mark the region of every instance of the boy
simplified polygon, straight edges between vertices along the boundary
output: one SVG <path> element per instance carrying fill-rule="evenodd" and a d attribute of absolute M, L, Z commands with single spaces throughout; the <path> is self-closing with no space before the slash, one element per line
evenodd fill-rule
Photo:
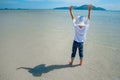
<path fill-rule="evenodd" d="M 75 33 L 73 44 L 72 48 L 71 61 L 70 60 L 69 64 L 72 65 L 76 54 L 77 48 L 79 49 L 80 64 L 81 66 L 83 62 L 83 48 L 84 42 L 86 39 L 86 35 L 89 25 L 90 16 L 90 12 L 92 8 L 92 5 L 88 5 L 88 16 L 86 17 L 82 16 L 78 16 L 76 20 L 74 17 L 72 11 L 72 7 L 71 5 L 69 9 L 71 17 L 72 18 L 74 27 Z"/>

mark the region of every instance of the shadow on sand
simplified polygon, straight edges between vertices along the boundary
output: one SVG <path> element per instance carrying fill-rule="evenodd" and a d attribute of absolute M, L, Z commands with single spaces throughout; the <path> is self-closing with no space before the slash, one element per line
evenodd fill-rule
<path fill-rule="evenodd" d="M 36 76 L 40 76 L 44 73 L 47 73 L 56 69 L 68 68 L 72 67 L 70 68 L 79 66 L 79 64 L 75 65 L 72 65 L 72 66 L 68 64 L 64 65 L 55 65 L 45 66 L 45 64 L 40 64 L 40 65 L 33 67 L 35 68 L 23 67 L 17 68 L 17 71 L 19 69 L 23 69 L 28 70 L 28 72 L 32 74 L 32 75 L 38 77 Z"/>

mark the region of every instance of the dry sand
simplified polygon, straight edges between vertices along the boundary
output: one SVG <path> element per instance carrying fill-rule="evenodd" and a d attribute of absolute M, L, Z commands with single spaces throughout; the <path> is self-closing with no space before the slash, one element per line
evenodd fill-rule
<path fill-rule="evenodd" d="M 5 35 L 1 38 L 0 47 L 0 80 L 120 80 L 120 63 L 119 59 L 120 59 L 119 49 L 112 49 L 111 47 L 107 47 L 103 45 L 97 44 L 89 40 L 85 43 L 84 50 L 84 61 L 82 66 L 78 66 L 79 60 L 78 53 L 72 67 L 68 65 L 68 63 L 70 59 L 72 43 L 73 35 L 69 35 L 63 31 L 64 32 L 53 34 L 56 32 L 53 30 L 48 30 L 52 33 L 50 34 L 43 32 L 43 34 L 38 30 L 36 29 L 35 31 L 31 32 L 21 33 L 18 28 L 18 31 L 14 30 L 15 31 L 9 31 L 9 29 L 6 33 L 4 30 Z"/>

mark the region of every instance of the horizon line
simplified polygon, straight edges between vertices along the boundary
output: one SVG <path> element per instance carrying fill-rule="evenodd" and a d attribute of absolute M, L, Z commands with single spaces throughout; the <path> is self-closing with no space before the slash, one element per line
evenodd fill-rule
<path fill-rule="evenodd" d="M 69 10 L 67 9 L 61 9 L 49 8 L 0 8 L 0 10 Z M 120 11 L 120 10 L 110 10 L 106 9 L 105 11 Z M 95 11 L 103 11 L 101 10 L 92 10 Z M 83 10 L 81 9 L 77 9 L 78 10 Z M 76 9 L 75 9 L 75 10 L 76 10 Z"/>

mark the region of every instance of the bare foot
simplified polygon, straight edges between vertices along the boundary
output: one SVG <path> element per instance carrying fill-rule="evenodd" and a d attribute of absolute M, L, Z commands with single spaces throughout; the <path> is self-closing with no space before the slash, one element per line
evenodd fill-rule
<path fill-rule="evenodd" d="M 82 62 L 84 61 L 80 60 L 80 66 L 84 63 Z"/>
<path fill-rule="evenodd" d="M 69 65 L 72 65 L 73 64 L 72 60 L 70 63 L 69 61 Z"/>

